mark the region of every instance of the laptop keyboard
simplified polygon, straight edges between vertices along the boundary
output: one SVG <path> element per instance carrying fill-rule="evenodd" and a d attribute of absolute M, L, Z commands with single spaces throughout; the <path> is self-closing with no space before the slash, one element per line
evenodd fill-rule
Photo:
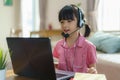
<path fill-rule="evenodd" d="M 68 75 L 57 73 L 56 72 L 56 77 L 59 78 L 65 76 L 66 76 Z"/>

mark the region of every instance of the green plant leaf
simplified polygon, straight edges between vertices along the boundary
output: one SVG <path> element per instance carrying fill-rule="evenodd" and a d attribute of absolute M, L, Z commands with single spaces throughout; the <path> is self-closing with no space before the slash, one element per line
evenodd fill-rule
<path fill-rule="evenodd" d="M 7 51 L 5 54 L 4 52 L 0 47 L 0 70 L 3 69 L 7 68 L 6 67 L 7 61 Z"/>
<path fill-rule="evenodd" d="M 3 53 L 1 49 L 0 50 L 0 69 L 2 66 L 3 61 L 2 63 Z"/>

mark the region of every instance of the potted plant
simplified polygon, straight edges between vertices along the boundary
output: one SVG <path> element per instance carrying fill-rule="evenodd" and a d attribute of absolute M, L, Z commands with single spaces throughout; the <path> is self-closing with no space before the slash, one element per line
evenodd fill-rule
<path fill-rule="evenodd" d="M 7 58 L 7 53 L 4 52 L 3 49 L 0 48 L 0 80 L 5 80 L 6 74 L 6 70 Z"/>

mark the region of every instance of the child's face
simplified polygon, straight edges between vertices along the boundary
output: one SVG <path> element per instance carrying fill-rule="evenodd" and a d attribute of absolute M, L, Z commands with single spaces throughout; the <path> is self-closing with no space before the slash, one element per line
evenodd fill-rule
<path fill-rule="evenodd" d="M 73 20 L 69 19 L 71 20 L 62 20 L 60 21 L 61 27 L 64 33 L 68 33 L 69 34 L 76 30 L 77 28 L 77 19 L 74 15 L 74 19 Z"/>

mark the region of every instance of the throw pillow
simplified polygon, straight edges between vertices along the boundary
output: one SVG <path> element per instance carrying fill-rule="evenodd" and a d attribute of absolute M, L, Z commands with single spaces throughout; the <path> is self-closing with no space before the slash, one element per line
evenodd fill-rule
<path fill-rule="evenodd" d="M 93 36 L 88 39 L 90 41 L 96 46 L 96 49 L 107 53 L 111 53 L 120 52 L 120 37 L 113 35 L 109 33 L 100 32 L 96 32 Z"/>
<path fill-rule="evenodd" d="M 95 45 L 97 50 L 101 50 L 100 47 L 102 41 L 111 37 L 113 36 L 108 33 L 101 32 L 97 32 L 87 40 L 91 41 L 94 45 Z"/>
<path fill-rule="evenodd" d="M 111 53 L 120 52 L 120 38 L 116 36 L 112 37 L 102 41 L 99 47 L 100 50 L 107 53 Z"/>

